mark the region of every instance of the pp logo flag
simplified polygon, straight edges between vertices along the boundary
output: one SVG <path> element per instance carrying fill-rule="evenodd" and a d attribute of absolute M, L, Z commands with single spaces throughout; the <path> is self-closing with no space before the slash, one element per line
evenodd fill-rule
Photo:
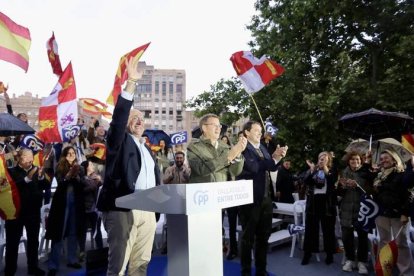
<path fill-rule="evenodd" d="M 25 135 L 23 138 L 20 142 L 20 147 L 25 148 L 32 150 L 33 154 L 35 154 L 40 151 L 42 151 L 45 145 L 44 144 L 37 136 L 31 134 L 29 135 Z"/>
<path fill-rule="evenodd" d="M 183 131 L 175 133 L 174 133 L 170 135 L 171 139 L 171 143 L 172 145 L 176 145 L 181 144 L 187 142 L 187 131 Z"/>
<path fill-rule="evenodd" d="M 361 196 L 360 204 L 360 208 L 358 216 L 358 226 L 364 230 L 364 231 L 368 232 L 372 229 L 375 228 L 375 220 L 376 218 L 379 214 L 379 208 L 378 204 L 373 201 L 373 199 L 366 194 L 365 194 Z"/>
<path fill-rule="evenodd" d="M 81 126 L 79 125 L 71 125 L 64 127 L 62 130 L 62 134 L 63 142 L 68 142 L 73 139 L 76 138 L 79 134 L 81 130 Z"/>
<path fill-rule="evenodd" d="M 298 233 L 303 234 L 305 230 L 305 226 L 301 225 L 289 224 L 288 227 L 289 234 L 292 235 Z"/>
<path fill-rule="evenodd" d="M 278 128 L 272 125 L 272 123 L 268 120 L 266 120 L 265 124 L 266 132 L 272 134 L 270 135 L 275 136 L 277 134 L 278 130 Z"/>

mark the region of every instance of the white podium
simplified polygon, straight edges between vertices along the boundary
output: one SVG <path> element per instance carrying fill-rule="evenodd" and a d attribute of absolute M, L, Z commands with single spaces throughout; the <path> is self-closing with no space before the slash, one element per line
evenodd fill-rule
<path fill-rule="evenodd" d="M 167 240 L 168 248 L 168 276 L 200 276 L 223 275 L 222 236 L 222 222 L 221 209 L 241 205 L 253 203 L 253 185 L 251 180 L 234 181 L 191 184 L 170 184 L 162 185 L 146 190 L 142 190 L 123 197 L 117 198 L 116 203 L 117 207 L 157 212 L 167 214 L 168 230 Z"/>

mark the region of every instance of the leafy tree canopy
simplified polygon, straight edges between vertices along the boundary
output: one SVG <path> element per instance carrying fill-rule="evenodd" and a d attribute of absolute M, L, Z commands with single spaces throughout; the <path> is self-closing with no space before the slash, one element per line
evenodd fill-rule
<path fill-rule="evenodd" d="M 255 5 L 257 11 L 248 27 L 252 34 L 253 39 L 249 44 L 255 56 L 266 55 L 284 66 L 286 70 L 284 74 L 254 96 L 263 117 L 271 116 L 279 131 L 277 139 L 279 143 L 289 145 L 289 155 L 296 167 L 304 165 L 304 158 L 315 158 L 320 151 L 325 150 L 335 151 L 339 160 L 351 138 L 338 127 L 338 119 L 345 114 L 361 111 L 373 107 L 381 110 L 402 112 L 414 116 L 414 102 L 412 94 L 414 90 L 414 6 L 412 0 L 284 0 L 275 1 L 258 0 Z M 234 120 L 241 115 L 248 115 L 255 120 L 259 119 L 254 107 L 236 79 L 219 81 L 210 92 L 206 92 L 189 102 L 201 112 L 214 112 L 218 114 L 226 114 L 227 106 L 236 107 L 231 112 L 234 116 L 222 116 L 227 120 Z"/>

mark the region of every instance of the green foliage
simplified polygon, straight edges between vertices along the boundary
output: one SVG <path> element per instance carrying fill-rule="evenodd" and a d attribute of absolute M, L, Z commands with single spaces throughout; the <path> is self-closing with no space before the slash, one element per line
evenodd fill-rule
<path fill-rule="evenodd" d="M 186 107 L 195 109 L 195 116 L 200 117 L 208 113 L 212 113 L 218 115 L 220 115 L 222 123 L 230 125 L 243 117 L 247 116 L 247 110 L 249 106 L 249 101 L 247 97 L 247 93 L 241 88 L 241 84 L 239 80 L 235 78 L 228 80 L 222 79 L 215 84 L 211 86 L 211 91 L 206 91 L 196 97 L 194 97 L 186 102 Z"/>
<path fill-rule="evenodd" d="M 345 114 L 361 111 L 372 107 L 382 110 L 403 112 L 414 116 L 414 102 L 412 94 L 414 90 L 414 6 L 412 0 L 262 0 L 258 0 L 255 5 L 257 11 L 248 27 L 252 34 L 253 40 L 249 43 L 255 56 L 267 55 L 285 67 L 285 73 L 254 96 L 263 118 L 271 116 L 275 125 L 279 128 L 278 142 L 289 146 L 289 155 L 296 167 L 305 165 L 304 159 L 309 158 L 314 159 L 321 150 L 333 150 L 340 159 L 350 138 L 338 128 L 338 119 Z M 211 92 L 220 94 L 215 104 L 211 97 L 205 95 L 210 112 L 217 103 L 219 112 L 227 109 L 223 107 L 224 93 L 230 92 L 243 96 L 232 89 L 240 89 L 239 85 L 220 88 L 219 84 L 230 84 L 222 79 Z M 234 114 L 247 114 L 254 119 L 259 119 L 254 107 L 246 97 Z M 204 110 L 199 102 L 200 110 Z"/>

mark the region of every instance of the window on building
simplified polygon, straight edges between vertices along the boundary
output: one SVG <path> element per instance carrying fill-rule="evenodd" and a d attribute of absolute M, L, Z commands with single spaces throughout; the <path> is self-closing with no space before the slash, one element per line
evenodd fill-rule
<path fill-rule="evenodd" d="M 173 115 L 173 109 L 169 109 L 169 115 Z"/>
<path fill-rule="evenodd" d="M 151 110 L 145 110 L 144 113 L 144 118 L 151 118 Z"/>
<path fill-rule="evenodd" d="M 176 92 L 179 93 L 177 92 L 181 93 L 182 92 L 182 88 L 183 88 L 182 84 L 177 84 L 176 87 Z"/>
<path fill-rule="evenodd" d="M 174 87 L 174 83 L 173 82 L 169 82 L 169 93 L 172 94 L 173 92 Z"/>
<path fill-rule="evenodd" d="M 155 93 L 159 93 L 159 81 L 155 81 Z"/>
<path fill-rule="evenodd" d="M 166 93 L 166 81 L 163 81 L 162 84 L 162 92 L 164 96 Z"/>

